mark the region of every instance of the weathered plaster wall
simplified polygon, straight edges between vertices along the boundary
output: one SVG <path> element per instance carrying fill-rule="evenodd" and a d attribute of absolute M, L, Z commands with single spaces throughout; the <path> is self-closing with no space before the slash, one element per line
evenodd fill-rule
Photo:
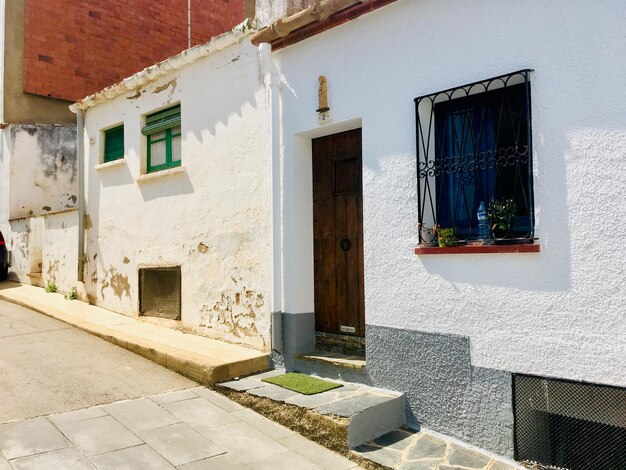
<path fill-rule="evenodd" d="M 9 139 L 10 171 L 9 219 L 37 216 L 77 209 L 77 192 L 76 127 L 72 125 L 11 125 L 8 129 L 10 133 Z"/>
<path fill-rule="evenodd" d="M 269 175 L 266 94 L 260 78 L 256 49 L 245 38 L 242 43 L 221 51 L 163 78 L 137 93 L 119 97 L 90 109 L 86 113 L 86 137 L 88 192 L 85 225 L 87 236 L 86 288 L 91 302 L 128 315 L 136 315 L 138 311 L 138 270 L 143 267 L 181 265 L 182 283 L 182 325 L 186 329 L 263 349 L 269 349 L 270 312 L 269 205 Z M 143 115 L 180 102 L 182 123 L 182 172 L 148 180 L 140 178 L 145 171 L 146 141 L 140 132 Z M 116 166 L 99 169 L 102 129 L 124 122 L 126 159 Z"/>
<path fill-rule="evenodd" d="M 623 181 L 626 174 L 626 90 L 616 78 L 626 74 L 625 49 L 626 6 L 617 0 L 589 3 L 581 0 L 552 2 L 474 1 L 399 1 L 273 54 L 289 86 L 282 89 L 285 192 L 285 312 L 313 312 L 313 272 L 310 164 L 310 137 L 363 126 L 363 161 L 366 324 L 375 326 L 468 337 L 471 367 L 573 379 L 625 386 L 626 328 L 626 252 L 623 241 L 626 236 L 626 188 Z M 541 254 L 417 256 L 412 251 L 418 240 L 415 153 L 414 97 L 529 67 L 533 68 L 532 89 L 536 231 L 542 247 Z M 316 112 L 319 74 L 327 77 L 334 124 L 318 126 Z M 368 358 L 393 369 L 397 358 L 383 347 L 368 347 Z"/>
<path fill-rule="evenodd" d="M 73 287 L 78 287 L 77 276 L 78 217 L 78 210 L 64 213 L 54 214 L 42 217 L 43 221 L 42 248 L 42 282 L 44 286 L 54 282 L 59 292 L 67 292 Z"/>

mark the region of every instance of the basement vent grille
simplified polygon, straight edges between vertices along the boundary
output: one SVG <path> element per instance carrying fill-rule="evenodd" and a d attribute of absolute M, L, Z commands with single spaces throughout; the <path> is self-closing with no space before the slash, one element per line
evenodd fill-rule
<path fill-rule="evenodd" d="M 516 459 L 526 463 L 539 464 L 531 468 L 581 470 L 626 470 L 626 389 L 599 385 L 519 375 L 514 375 L 515 435 Z"/>
<path fill-rule="evenodd" d="M 180 265 L 176 267 L 160 268 L 144 268 L 139 270 L 139 283 L 140 315 L 149 316 L 169 319 L 174 320 L 180 320 L 181 316 L 181 272 Z"/>

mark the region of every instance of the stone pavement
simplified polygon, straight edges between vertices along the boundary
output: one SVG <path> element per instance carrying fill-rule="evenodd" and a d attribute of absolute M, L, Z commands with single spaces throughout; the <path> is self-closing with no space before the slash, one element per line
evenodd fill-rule
<path fill-rule="evenodd" d="M 424 432 L 416 432 L 404 430 L 398 430 L 387 434 L 355 449 L 358 454 L 365 458 L 394 469 L 403 470 L 507 470 L 524 467 L 503 462 L 486 455 L 459 445 L 435 435 Z"/>
<path fill-rule="evenodd" d="M 416 432 L 398 428 L 401 424 L 397 424 L 392 432 L 383 431 L 375 435 L 381 436 L 353 449 L 357 454 L 364 458 L 393 469 L 406 470 L 508 470 L 515 468 L 522 468 L 513 463 L 506 463 L 476 450 L 472 450 L 444 437 L 423 432 Z M 357 415 L 365 410 L 385 404 L 390 404 L 403 397 L 397 393 L 352 383 L 344 383 L 342 387 L 314 395 L 307 396 L 261 381 L 264 378 L 282 374 L 284 370 L 278 369 L 237 380 L 218 384 L 218 386 L 287 404 L 305 408 L 321 415 L 353 419 Z M 363 424 L 371 429 L 383 421 L 396 410 L 387 406 Z M 402 399 L 400 413 L 405 413 L 405 403 Z"/>
<path fill-rule="evenodd" d="M 360 468 L 356 464 L 249 410 L 213 391 L 202 387 L 197 387 L 152 396 L 53 415 L 0 424 L 0 470 L 81 469 L 177 469 L 186 470 L 211 469 L 253 469 L 344 470 Z"/>

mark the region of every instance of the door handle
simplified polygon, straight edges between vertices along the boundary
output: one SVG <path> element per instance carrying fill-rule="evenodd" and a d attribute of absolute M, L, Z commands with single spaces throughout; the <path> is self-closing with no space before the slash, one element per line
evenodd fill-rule
<path fill-rule="evenodd" d="M 340 243 L 341 248 L 343 251 L 347 251 L 350 250 L 351 246 L 351 243 L 349 239 L 343 239 Z"/>

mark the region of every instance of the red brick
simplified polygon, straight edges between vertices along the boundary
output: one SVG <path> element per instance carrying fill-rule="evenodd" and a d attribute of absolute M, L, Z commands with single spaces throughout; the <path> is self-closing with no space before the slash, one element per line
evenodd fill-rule
<path fill-rule="evenodd" d="M 112 80 L 116 81 L 179 52 L 187 48 L 187 0 L 133 0 L 103 0 L 99 2 L 77 2 L 73 0 L 25 0 L 25 28 L 24 87 L 26 92 L 74 101 L 112 84 Z M 191 0 L 191 45 L 205 43 L 213 36 L 227 31 L 243 20 L 243 0 L 222 0 L 218 1 Z"/>

